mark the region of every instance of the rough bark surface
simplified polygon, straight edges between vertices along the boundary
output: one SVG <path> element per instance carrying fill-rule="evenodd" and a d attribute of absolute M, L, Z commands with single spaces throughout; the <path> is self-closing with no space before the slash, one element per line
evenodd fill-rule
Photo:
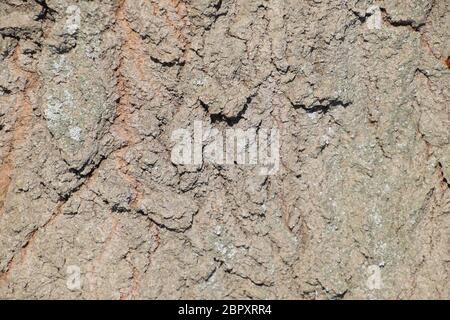
<path fill-rule="evenodd" d="M 62 298 L 91 299 L 192 298 L 369 299 L 450 298 L 450 65 L 450 0 L 93 0 L 51 0 L 43 1 L 1 0 L 0 5 L 0 298 Z M 171 162 L 172 131 L 190 126 L 197 119 L 215 128 L 278 128 L 280 132 L 280 171 L 265 177 L 249 166 L 220 166 L 206 163 L 201 166 L 180 166 Z M 79 266 L 82 288 L 74 289 L 67 284 L 69 266 Z M 376 288 L 367 284 L 377 267 L 382 281 Z"/>

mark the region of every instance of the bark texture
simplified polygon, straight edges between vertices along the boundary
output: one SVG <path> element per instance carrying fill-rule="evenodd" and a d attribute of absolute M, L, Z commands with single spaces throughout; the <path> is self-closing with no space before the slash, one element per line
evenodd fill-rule
<path fill-rule="evenodd" d="M 373 299 L 450 298 L 450 47 L 450 0 L 92 0 L 51 0 L 43 1 L 1 0 L 0 5 L 0 298 L 142 299 L 185 298 Z M 197 119 L 217 129 L 279 128 L 280 136 L 280 171 L 263 177 L 252 166 L 223 166 L 205 163 L 201 166 L 181 166 L 171 162 L 172 131 L 188 127 Z M 81 288 L 70 287 L 71 266 L 79 267 Z"/>

